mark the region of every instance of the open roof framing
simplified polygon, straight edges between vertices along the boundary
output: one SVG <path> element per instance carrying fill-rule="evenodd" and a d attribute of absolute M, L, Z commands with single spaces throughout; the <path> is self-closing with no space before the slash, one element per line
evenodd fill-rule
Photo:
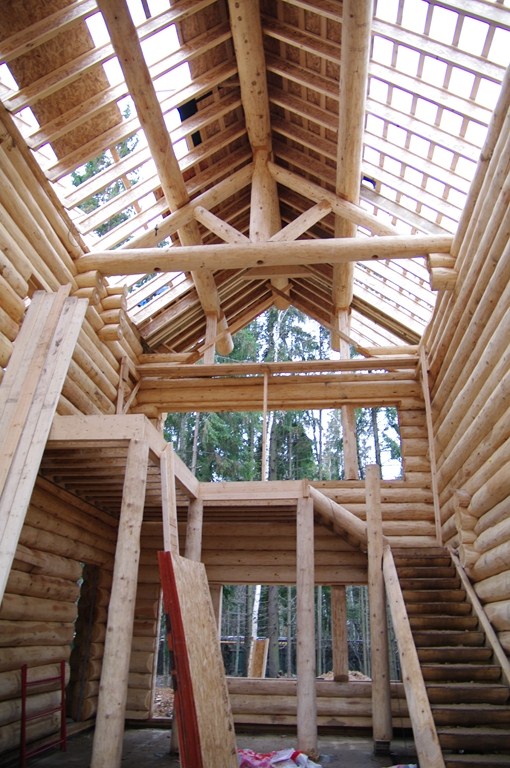
<path fill-rule="evenodd" d="M 3 4 L 0 31 L 0 93 L 4 108 L 12 117 L 12 136 L 25 142 L 71 221 L 69 247 L 84 287 L 89 274 L 98 269 L 113 286 L 126 286 L 128 312 L 149 351 L 186 354 L 190 363 L 212 344 L 222 353 L 229 352 L 232 334 L 273 304 L 284 308 L 289 302 L 331 330 L 335 346 L 346 333 L 358 347 L 417 344 L 433 313 L 437 292 L 455 288 L 455 236 L 508 61 L 510 10 L 507 0 L 282 0 L 79 0 L 24 4 L 14 1 Z M 76 187 L 72 176 L 104 151 L 107 158 L 95 174 Z"/>

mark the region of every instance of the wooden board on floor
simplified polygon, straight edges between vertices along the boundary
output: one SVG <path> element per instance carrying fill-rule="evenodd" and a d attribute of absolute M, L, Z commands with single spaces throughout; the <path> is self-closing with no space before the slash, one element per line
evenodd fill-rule
<path fill-rule="evenodd" d="M 173 674 L 175 678 L 175 703 L 179 736 L 180 757 L 182 768 L 206 768 L 213 765 L 225 768 L 237 768 L 238 764 L 233 720 L 218 636 L 204 564 L 167 552 L 158 553 L 165 611 L 169 619 L 169 646 L 173 656 Z"/>

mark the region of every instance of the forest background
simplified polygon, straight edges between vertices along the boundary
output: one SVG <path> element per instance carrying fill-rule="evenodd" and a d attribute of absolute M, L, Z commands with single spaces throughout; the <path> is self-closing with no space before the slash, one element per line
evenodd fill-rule
<path fill-rule="evenodd" d="M 200 481 L 292 480 L 306 478 L 312 480 L 342 480 L 344 475 L 342 422 L 340 409 L 335 410 L 273 411 L 267 414 L 267 451 L 263 457 L 263 412 L 168 413 L 164 427 L 165 437 Z M 221 642 L 226 671 L 228 675 L 247 675 L 252 642 L 257 638 L 268 639 L 267 677 L 294 676 L 296 668 L 295 586 L 237 585 L 223 585 Z M 329 345 L 329 333 L 290 305 L 286 310 L 270 309 L 235 335 L 233 353 L 227 358 L 216 357 L 216 362 L 271 362 L 331 359 L 335 356 Z M 389 407 L 356 408 L 355 420 L 359 478 L 363 479 L 367 464 L 379 464 L 384 479 L 399 478 L 402 472 L 397 409 Z M 349 669 L 370 676 L 370 644 L 366 587 L 352 584 L 346 591 L 348 625 Z M 331 647 L 331 597 L 329 585 L 318 585 L 316 589 L 316 675 L 326 675 L 332 670 Z M 398 679 L 398 663 L 396 657 L 391 659 L 392 677 Z M 161 650 L 160 673 L 165 674 L 165 653 Z"/>

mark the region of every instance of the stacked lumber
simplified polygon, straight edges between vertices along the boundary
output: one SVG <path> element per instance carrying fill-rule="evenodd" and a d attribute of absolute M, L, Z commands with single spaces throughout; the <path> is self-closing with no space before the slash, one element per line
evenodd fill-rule
<path fill-rule="evenodd" d="M 510 652 L 510 526 L 508 522 L 508 464 L 510 460 L 509 422 L 510 360 L 508 341 L 510 334 L 510 206 L 510 76 L 505 81 L 479 164 L 471 195 L 453 245 L 459 271 L 455 291 L 441 297 L 427 340 L 432 388 L 432 410 L 436 445 L 438 489 L 441 503 L 443 538 L 446 543 L 463 549 L 469 544 L 468 571 L 505 648 Z M 455 493 L 459 489 L 467 500 L 459 516 Z M 459 524 L 467 529 L 459 534 Z"/>

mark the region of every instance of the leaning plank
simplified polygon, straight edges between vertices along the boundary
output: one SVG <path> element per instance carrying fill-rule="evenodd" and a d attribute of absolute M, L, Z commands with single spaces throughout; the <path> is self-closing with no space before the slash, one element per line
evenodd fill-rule
<path fill-rule="evenodd" d="M 159 559 L 165 611 L 169 614 L 171 631 L 169 637 L 174 655 L 175 671 L 179 682 L 176 691 L 176 709 L 179 713 L 178 721 L 181 765 L 185 768 L 199 768 L 207 766 L 220 766 L 224 768 L 237 768 L 238 763 L 232 715 L 217 632 L 204 565 L 168 552 L 159 552 Z M 181 682 L 184 672 L 189 679 L 189 686 Z M 194 737 L 191 733 L 192 723 L 196 725 Z"/>
<path fill-rule="evenodd" d="M 54 310 L 47 315 L 51 330 L 47 326 L 36 307 L 40 330 L 31 323 L 27 324 L 26 331 L 39 337 L 41 343 L 45 348 L 45 354 L 41 363 L 39 349 L 28 363 L 28 369 L 24 367 L 27 362 L 24 356 L 11 362 L 21 366 L 15 373 L 16 383 L 11 382 L 11 375 L 5 377 L 8 385 L 7 429 L 12 429 L 8 439 L 16 437 L 14 450 L 10 449 L 6 458 L 8 464 L 2 473 L 5 479 L 0 496 L 0 520 L 4 520 L 4 527 L 0 534 L 0 602 L 3 595 L 37 474 L 61 391 L 87 308 L 87 301 L 68 297 L 61 305 L 62 297 L 60 291 L 54 298 Z M 19 387 L 21 402 L 18 409 L 15 401 L 16 387 Z M 19 339 L 21 345 L 23 332 L 22 328 Z"/>

